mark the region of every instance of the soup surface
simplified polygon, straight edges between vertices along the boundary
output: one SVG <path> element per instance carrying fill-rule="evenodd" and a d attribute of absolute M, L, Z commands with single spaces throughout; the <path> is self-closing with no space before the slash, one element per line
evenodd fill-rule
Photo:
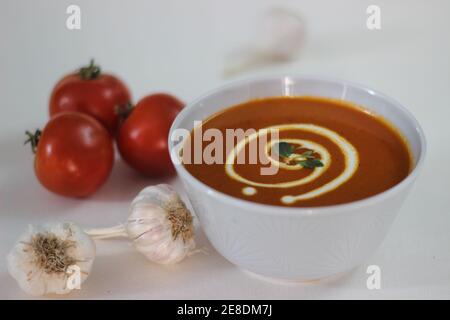
<path fill-rule="evenodd" d="M 345 203 L 365 198 L 382 192 L 397 184 L 409 174 L 412 164 L 410 153 L 404 139 L 394 127 L 381 117 L 353 104 L 339 100 L 315 97 L 275 97 L 255 100 L 228 108 L 208 118 L 193 130 L 183 146 L 182 159 L 184 167 L 197 179 L 219 191 L 237 198 L 260 203 L 283 206 L 300 207 L 324 206 Z M 203 157 L 201 162 L 192 160 L 192 156 L 200 147 Z M 211 159 L 206 159 L 204 155 L 209 155 Z M 234 133 L 231 140 L 230 133 Z"/>

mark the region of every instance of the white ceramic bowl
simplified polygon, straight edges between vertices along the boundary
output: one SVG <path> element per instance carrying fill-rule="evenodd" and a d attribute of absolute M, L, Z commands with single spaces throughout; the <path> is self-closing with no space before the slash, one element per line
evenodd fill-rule
<path fill-rule="evenodd" d="M 288 208 L 255 203 L 232 197 L 215 190 L 196 179 L 181 165 L 175 165 L 176 169 L 202 227 L 208 238 L 217 251 L 234 264 L 253 273 L 277 279 L 305 281 L 319 279 L 350 270 L 360 264 L 372 254 L 381 243 L 398 212 L 423 163 L 426 148 L 424 134 L 418 123 L 408 110 L 392 99 L 376 91 L 344 81 L 315 77 L 282 76 L 278 77 L 246 80 L 232 83 L 210 92 L 191 103 L 178 115 L 172 126 L 169 136 L 169 144 L 171 149 L 180 145 L 170 139 L 174 130 L 180 128 L 191 130 L 194 125 L 194 120 L 202 120 L 224 108 L 256 98 L 275 96 L 293 96 L 310 95 L 336 98 L 354 102 L 387 118 L 401 131 L 409 143 L 414 159 L 414 168 L 407 178 L 387 191 L 362 200 L 340 205 L 309 208 Z M 172 161 L 177 164 L 176 153 L 172 153 Z"/>

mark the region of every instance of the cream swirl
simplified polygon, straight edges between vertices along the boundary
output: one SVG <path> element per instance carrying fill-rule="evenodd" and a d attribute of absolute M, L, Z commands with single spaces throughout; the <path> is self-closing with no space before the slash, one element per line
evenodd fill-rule
<path fill-rule="evenodd" d="M 282 203 L 287 204 L 320 196 L 335 189 L 350 179 L 357 169 L 359 162 L 358 152 L 350 142 L 337 133 L 329 129 L 313 124 L 281 124 L 261 129 L 242 140 L 234 147 L 228 155 L 225 167 L 225 171 L 230 178 L 248 185 L 243 191 L 244 194 L 250 196 L 257 192 L 248 193 L 248 186 L 266 188 L 290 188 L 306 184 L 312 182 L 324 173 L 329 167 L 332 162 L 332 157 L 325 147 L 313 141 L 302 139 L 281 139 L 274 141 L 270 141 L 265 148 L 265 153 L 272 164 L 284 170 L 300 170 L 304 168 L 299 164 L 291 165 L 279 161 L 270 156 L 270 151 L 275 143 L 284 142 L 299 145 L 305 148 L 313 150 L 321 156 L 323 167 L 314 168 L 312 173 L 305 177 L 291 181 L 275 183 L 264 183 L 253 181 L 243 177 L 235 171 L 234 166 L 236 157 L 249 142 L 272 130 L 284 131 L 291 130 L 296 130 L 310 132 L 324 137 L 332 141 L 339 148 L 343 155 L 345 160 L 344 170 L 337 177 L 321 186 L 305 193 L 296 195 L 292 195 L 286 194 L 280 199 Z"/>

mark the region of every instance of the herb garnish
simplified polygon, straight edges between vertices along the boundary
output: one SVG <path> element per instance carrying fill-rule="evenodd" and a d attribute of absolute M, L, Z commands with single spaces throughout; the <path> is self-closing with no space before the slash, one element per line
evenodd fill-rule
<path fill-rule="evenodd" d="M 304 168 L 313 169 L 317 167 L 323 167 L 324 165 L 320 159 L 316 158 L 314 150 L 307 150 L 300 154 L 296 154 L 295 151 L 296 150 L 295 146 L 289 143 L 285 142 L 281 142 L 276 145 L 276 150 L 278 154 L 282 157 L 285 162 L 289 163 L 293 162 L 299 164 Z"/>
<path fill-rule="evenodd" d="M 285 158 L 290 156 L 294 151 L 295 150 L 294 146 L 286 142 L 280 142 L 279 144 L 278 142 L 278 147 L 277 151 L 280 156 L 285 157 Z"/>

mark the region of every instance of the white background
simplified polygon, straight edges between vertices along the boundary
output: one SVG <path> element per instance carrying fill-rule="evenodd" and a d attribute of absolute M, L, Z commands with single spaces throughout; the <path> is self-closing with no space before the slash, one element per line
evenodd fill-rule
<path fill-rule="evenodd" d="M 7 0 L 0 3 L 0 298 L 28 298 L 7 273 L 5 255 L 28 224 L 55 220 L 76 222 L 85 227 L 109 226 L 125 220 L 129 202 L 140 189 L 156 182 L 139 177 L 118 159 L 108 183 L 92 197 L 85 200 L 73 200 L 51 194 L 39 185 L 33 173 L 33 154 L 23 144 L 25 130 L 44 126 L 48 118 L 48 98 L 52 87 L 61 76 L 95 57 L 104 69 L 120 75 L 130 87 L 135 101 L 146 94 L 162 90 L 172 92 L 187 101 L 223 83 L 222 71 L 227 54 L 251 38 L 262 15 L 274 5 L 294 10 L 303 15 L 307 24 L 307 42 L 300 58 L 295 62 L 263 69 L 248 74 L 291 73 L 325 75 L 356 81 L 384 92 L 405 104 L 423 125 L 428 141 L 428 153 L 424 170 L 382 246 L 366 263 L 340 279 L 312 284 L 280 285 L 259 280 L 239 270 L 214 251 L 198 228 L 198 246 L 208 248 L 209 255 L 198 254 L 175 266 L 163 267 L 148 262 L 123 240 L 99 242 L 94 269 L 82 289 L 63 298 L 255 298 L 277 299 L 282 298 L 450 298 L 450 41 L 450 1 L 288 1 L 248 0 L 80 1 L 17 1 Z M 82 12 L 82 30 L 70 31 L 65 28 L 66 6 L 78 3 Z M 370 3 L 381 6 L 382 30 L 372 32 L 366 28 L 366 8 Z M 381 290 L 367 290 L 365 269 L 372 264 L 380 265 L 382 272 Z M 181 191 L 176 178 L 172 183 Z"/>

